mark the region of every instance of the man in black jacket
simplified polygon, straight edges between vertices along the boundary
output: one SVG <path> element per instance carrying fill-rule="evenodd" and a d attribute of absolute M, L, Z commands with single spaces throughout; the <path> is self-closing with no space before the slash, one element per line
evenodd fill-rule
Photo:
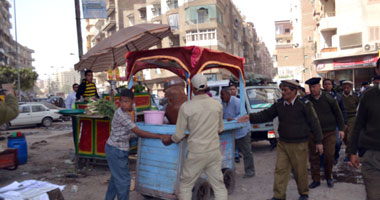
<path fill-rule="evenodd" d="M 380 125 L 379 121 L 380 117 L 380 85 L 376 85 L 365 92 L 360 102 L 352 135 L 351 142 L 351 163 L 354 167 L 359 169 L 360 165 L 357 153 L 359 151 L 360 161 L 362 165 L 361 170 L 362 172 L 368 200 L 376 200 L 380 199 L 380 192 L 379 188 L 380 184 Z"/>
<path fill-rule="evenodd" d="M 312 103 L 315 110 L 318 116 L 320 124 L 323 134 L 324 160 L 324 167 L 325 175 L 328 187 L 332 188 L 334 184 L 332 178 L 332 171 L 334 159 L 336 139 L 335 131 L 337 126 L 339 130 L 339 136 L 343 141 L 344 133 L 344 121 L 342 113 L 340 109 L 336 100 L 330 95 L 326 93 L 321 91 L 320 78 L 315 77 L 308 80 L 305 83 L 309 85 L 310 91 L 311 93 L 305 97 Z M 315 152 L 316 146 L 314 142 L 313 136 L 311 136 L 309 143 L 309 155 L 311 170 L 311 174 L 313 181 L 308 187 L 312 189 L 320 185 L 320 156 Z"/>
<path fill-rule="evenodd" d="M 282 91 L 282 98 L 280 99 L 269 108 L 263 111 L 244 116 L 238 119 L 239 122 L 244 122 L 248 120 L 252 123 L 261 123 L 271 121 L 278 116 L 279 122 L 279 126 L 278 130 L 279 134 L 279 141 L 277 145 L 277 158 L 275 171 L 274 192 L 274 196 L 271 200 L 286 199 L 286 191 L 291 169 L 293 169 L 294 174 L 300 196 L 300 200 L 308 199 L 309 188 L 308 187 L 308 173 L 307 168 L 308 146 L 309 134 L 312 132 L 317 151 L 322 155 L 323 149 L 321 128 L 316 114 L 311 103 L 307 99 L 297 96 L 297 89 L 299 85 L 296 81 L 290 80 L 285 80 L 281 82 L 280 87 Z"/>

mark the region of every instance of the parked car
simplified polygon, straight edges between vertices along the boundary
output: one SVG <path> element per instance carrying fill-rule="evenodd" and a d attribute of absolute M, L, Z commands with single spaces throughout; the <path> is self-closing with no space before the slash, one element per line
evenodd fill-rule
<path fill-rule="evenodd" d="M 62 97 L 58 96 L 52 96 L 50 97 L 46 100 L 42 100 L 44 101 L 54 105 L 61 108 L 65 108 L 65 101 Z"/>
<path fill-rule="evenodd" d="M 248 113 L 256 113 L 268 108 L 281 97 L 281 90 L 275 85 L 271 86 L 247 86 L 245 89 L 246 93 L 245 98 L 247 110 Z M 278 121 L 277 116 L 272 122 L 262 123 L 256 124 L 252 124 L 251 131 L 251 139 L 254 141 L 264 140 L 268 140 L 271 144 L 273 149 L 276 146 L 278 134 L 277 135 Z"/>
<path fill-rule="evenodd" d="M 59 108 L 51 104 L 44 102 L 30 102 L 26 103 L 20 103 L 19 106 L 19 115 L 13 120 L 7 123 L 0 125 L 0 130 L 6 130 L 11 127 L 21 126 L 34 125 L 41 125 L 45 127 L 47 127 L 51 126 L 52 122 L 61 118 L 61 115 L 58 113 L 61 108 Z"/>

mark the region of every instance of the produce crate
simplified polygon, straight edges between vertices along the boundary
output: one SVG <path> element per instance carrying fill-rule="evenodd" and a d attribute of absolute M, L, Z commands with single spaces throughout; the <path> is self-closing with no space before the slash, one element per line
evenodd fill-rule
<path fill-rule="evenodd" d="M 17 153 L 17 149 L 9 148 L 2 152 L 0 152 L 0 168 L 4 168 L 12 170 L 17 169 L 18 165 Z"/>

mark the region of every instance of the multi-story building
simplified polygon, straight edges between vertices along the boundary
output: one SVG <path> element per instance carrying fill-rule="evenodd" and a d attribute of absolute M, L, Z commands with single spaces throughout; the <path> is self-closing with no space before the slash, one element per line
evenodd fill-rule
<path fill-rule="evenodd" d="M 10 21 L 11 15 L 9 9 L 11 5 L 8 0 L 0 0 L 0 66 L 9 66 L 16 67 L 16 63 L 21 68 L 31 68 L 34 60 L 32 57 L 33 50 L 21 45 L 17 43 L 18 51 L 16 51 L 16 42 L 12 38 L 10 31 L 12 25 Z M 18 59 L 18 62 L 15 60 Z"/>
<path fill-rule="evenodd" d="M 275 57 L 277 60 L 276 66 L 278 67 L 278 77 L 281 79 L 297 79 L 302 83 L 309 78 L 317 75 L 315 68 L 312 62 L 315 54 L 314 36 L 315 22 L 313 18 L 313 4 L 308 0 L 293 0 L 290 8 L 291 18 L 290 20 L 278 21 L 275 22 L 276 34 L 276 49 Z"/>
<path fill-rule="evenodd" d="M 91 44 L 95 44 L 99 39 L 110 35 L 121 28 L 143 23 L 148 23 L 169 24 L 173 32 L 173 36 L 163 39 L 157 48 L 173 47 L 178 46 L 191 46 L 193 45 L 226 52 L 245 58 L 246 63 L 245 68 L 247 72 L 262 72 L 265 77 L 273 78 L 273 65 L 270 59 L 270 55 L 264 44 L 258 38 L 253 23 L 245 22 L 245 18 L 230 0 L 133 0 L 129 1 L 113 0 L 107 0 L 107 19 L 95 21 L 89 30 L 94 34 L 89 38 Z M 161 70 L 144 70 L 144 76 L 146 80 L 161 78 L 163 81 L 174 74 Z M 215 69 L 205 72 L 205 75 L 211 80 L 229 79 L 230 73 L 226 71 Z M 153 91 L 163 89 L 163 82 L 160 84 L 152 85 Z"/>
<path fill-rule="evenodd" d="M 363 81 L 370 81 L 374 74 L 374 70 L 380 47 L 380 25 L 379 21 L 380 17 L 380 0 L 331 0 L 327 1 L 323 0 L 314 0 L 314 16 L 317 23 L 315 33 L 316 58 L 314 61 L 317 70 L 320 75 L 324 77 L 330 78 L 336 81 L 345 80 L 353 81 L 357 90 Z"/>

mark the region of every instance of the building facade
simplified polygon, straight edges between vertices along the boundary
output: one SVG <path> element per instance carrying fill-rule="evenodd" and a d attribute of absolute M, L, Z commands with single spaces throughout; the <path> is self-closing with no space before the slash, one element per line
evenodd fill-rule
<path fill-rule="evenodd" d="M 308 0 L 293 0 L 290 7 L 290 14 L 291 12 L 290 20 L 276 21 L 275 25 L 276 48 L 275 51 L 276 66 L 278 70 L 278 79 L 298 79 L 301 83 L 312 77 L 317 75 L 313 62 L 315 55 L 314 32 L 316 25 L 316 23 L 313 17 L 313 4 Z"/>
<path fill-rule="evenodd" d="M 380 1 L 378 0 L 316 0 L 314 3 L 314 17 L 317 23 L 315 32 L 316 58 L 314 61 L 317 71 L 321 76 L 335 80 L 337 82 L 341 80 L 349 80 L 354 82 L 354 88 L 359 89 L 363 81 L 371 81 L 372 76 L 375 74 L 374 70 L 380 48 Z"/>
<path fill-rule="evenodd" d="M 8 0 L 0 0 L 0 66 L 7 66 L 16 67 L 17 63 L 19 68 L 32 68 L 32 62 L 35 60 L 32 58 L 32 54 L 35 51 L 27 47 L 20 45 L 22 44 L 17 44 L 17 52 L 16 49 L 16 43 L 13 39 L 10 31 L 12 27 L 12 23 L 10 22 L 11 16 L 9 9 L 12 7 Z M 18 62 L 15 61 L 18 59 Z"/>
<path fill-rule="evenodd" d="M 107 12 L 108 18 L 104 20 L 96 20 L 88 31 L 93 33 L 88 38 L 88 44 L 94 45 L 103 38 L 110 35 L 121 28 L 131 26 L 142 23 L 149 23 L 168 24 L 171 28 L 173 32 L 173 36 L 163 39 L 161 43 L 155 48 L 161 48 L 193 45 L 226 52 L 245 58 L 245 68 L 246 72 L 259 73 L 271 79 L 274 74 L 273 66 L 270 55 L 265 45 L 257 37 L 256 31 L 253 23 L 245 22 L 245 18 L 230 0 L 131 0 L 127 1 L 115 0 L 107 0 Z M 144 70 L 144 77 L 148 80 L 161 78 L 162 81 L 174 75 L 166 70 Z M 229 79 L 231 73 L 221 70 L 213 69 L 204 73 L 211 80 Z M 163 84 L 152 85 L 153 90 L 162 90 Z"/>

